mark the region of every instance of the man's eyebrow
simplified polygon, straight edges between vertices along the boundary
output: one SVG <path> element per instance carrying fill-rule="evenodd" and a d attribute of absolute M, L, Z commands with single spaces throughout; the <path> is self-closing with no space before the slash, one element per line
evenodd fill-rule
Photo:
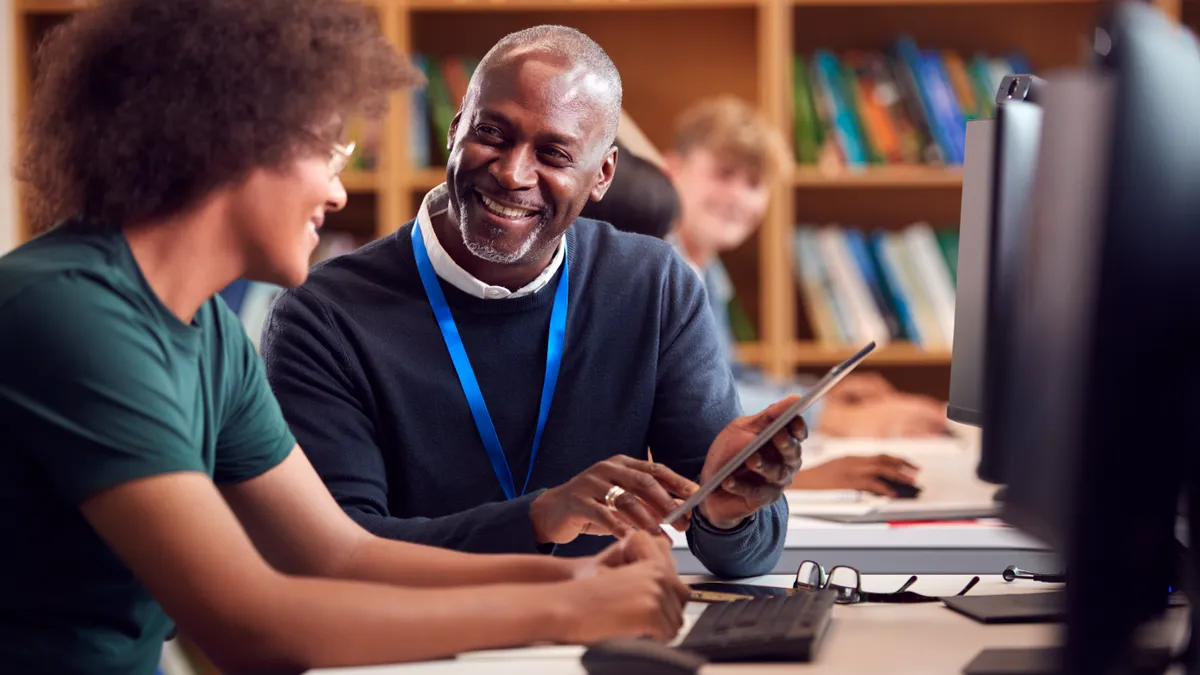
<path fill-rule="evenodd" d="M 556 132 L 546 132 L 538 135 L 538 139 L 544 142 L 561 145 L 574 147 L 582 144 L 582 136 L 573 135 Z"/>
<path fill-rule="evenodd" d="M 536 140 L 540 143 L 548 143 L 574 147 L 582 145 L 584 136 L 560 131 L 544 131 L 536 134 Z M 501 124 L 509 129 L 515 129 L 516 126 L 509 117 L 498 111 L 481 107 L 476 114 L 476 120 L 484 120 Z"/>
<path fill-rule="evenodd" d="M 477 115 L 477 119 L 484 119 L 501 123 L 509 127 L 513 126 L 511 120 L 505 115 L 497 111 L 489 109 L 480 109 Z"/>

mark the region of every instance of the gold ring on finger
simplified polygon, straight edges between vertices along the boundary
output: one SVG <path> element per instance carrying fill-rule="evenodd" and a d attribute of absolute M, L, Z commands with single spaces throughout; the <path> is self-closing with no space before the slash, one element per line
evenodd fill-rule
<path fill-rule="evenodd" d="M 605 495 L 604 500 L 608 507 L 615 510 L 617 507 L 616 501 L 626 492 L 621 486 L 613 485 Z"/>

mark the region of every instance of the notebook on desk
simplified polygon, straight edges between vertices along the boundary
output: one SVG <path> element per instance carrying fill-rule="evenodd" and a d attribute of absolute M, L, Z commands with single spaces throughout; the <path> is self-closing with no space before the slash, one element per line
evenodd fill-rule
<path fill-rule="evenodd" d="M 792 514 L 840 523 L 882 523 L 893 522 L 971 520 L 996 517 L 1001 512 L 997 503 L 933 501 L 923 503 L 918 500 L 902 500 L 872 499 L 864 502 L 830 503 L 822 504 L 801 504 L 791 509 Z"/>

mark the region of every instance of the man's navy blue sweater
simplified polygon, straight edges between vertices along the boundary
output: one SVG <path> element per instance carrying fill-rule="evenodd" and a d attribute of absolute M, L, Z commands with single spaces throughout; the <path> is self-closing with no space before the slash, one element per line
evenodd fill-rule
<path fill-rule="evenodd" d="M 379 536 L 475 552 L 539 552 L 529 516 L 530 503 L 542 490 L 562 484 L 593 464 L 619 453 L 645 459 L 648 453 L 683 476 L 697 481 L 709 447 L 720 430 L 741 413 L 734 384 L 700 280 L 666 242 L 618 231 L 607 224 L 580 218 L 566 233 L 570 281 L 569 309 L 561 371 L 526 495 L 507 501 L 489 461 L 419 277 L 410 241 L 413 222 L 355 252 L 315 266 L 305 284 L 278 297 L 265 329 L 262 347 L 269 380 L 295 436 L 337 501 L 358 523 Z M 441 283 L 519 491 L 527 473 L 544 375 L 549 319 L 559 276 L 533 295 L 501 300 L 474 298 L 445 282 Z M 770 573 L 782 550 L 787 524 L 787 504 L 782 498 L 732 530 L 723 532 L 695 517 L 687 537 L 692 550 L 713 574 L 736 577 Z M 553 549 L 556 555 L 590 555 L 613 541 L 610 537 L 584 536 Z"/>

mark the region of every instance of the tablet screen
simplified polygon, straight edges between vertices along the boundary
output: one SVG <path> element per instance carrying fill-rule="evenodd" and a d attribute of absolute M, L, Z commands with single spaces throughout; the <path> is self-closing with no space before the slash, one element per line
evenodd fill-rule
<path fill-rule="evenodd" d="M 685 501 L 663 519 L 663 524 L 671 524 L 693 509 L 707 496 L 713 492 L 725 479 L 741 466 L 755 453 L 796 418 L 806 411 L 850 372 L 860 364 L 875 347 L 875 342 L 871 342 L 845 361 L 835 366 L 798 400 L 759 434 L 742 450 Z"/>

